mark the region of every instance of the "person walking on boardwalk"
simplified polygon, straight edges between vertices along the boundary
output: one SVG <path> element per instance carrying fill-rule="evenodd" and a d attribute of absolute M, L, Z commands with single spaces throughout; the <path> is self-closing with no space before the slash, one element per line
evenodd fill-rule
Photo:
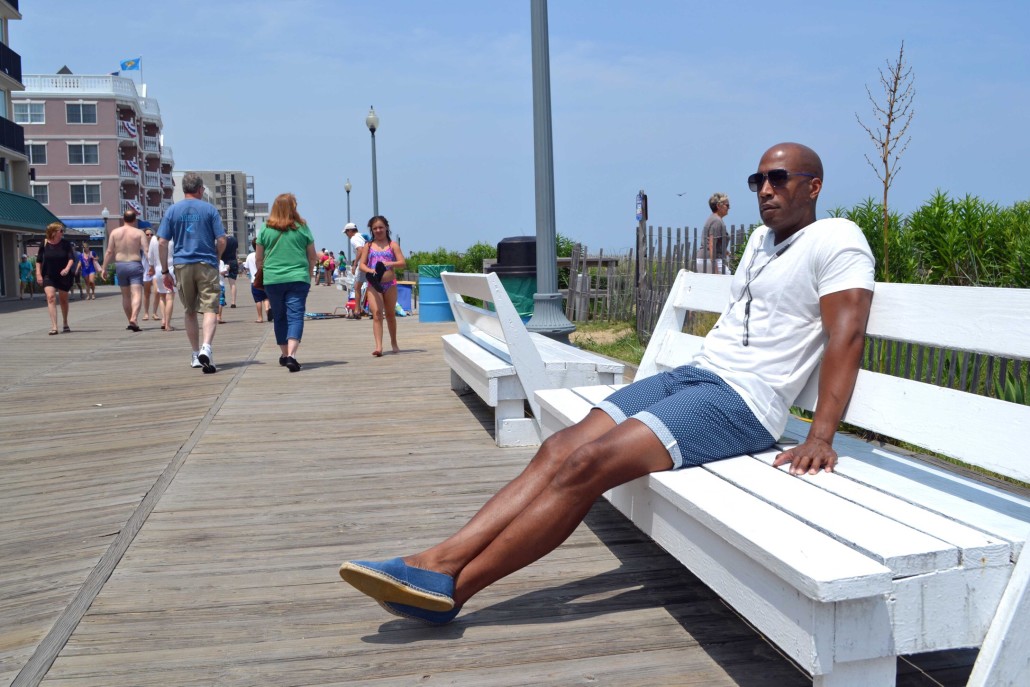
<path fill-rule="evenodd" d="M 254 285 L 254 280 L 257 273 L 256 250 L 256 239 L 252 239 L 251 244 L 252 251 L 246 256 L 244 267 L 248 274 L 251 284 L 251 294 L 255 304 L 257 316 L 255 323 L 262 323 L 267 319 L 271 320 L 270 313 L 268 306 L 268 298 L 266 292 L 261 288 Z"/>
<path fill-rule="evenodd" d="M 197 173 L 187 172 L 182 179 L 183 200 L 176 203 L 165 213 L 157 233 L 159 240 L 159 260 L 166 289 L 177 288 L 185 310 L 184 320 L 187 336 L 192 348 L 190 367 L 202 368 L 204 373 L 215 373 L 217 369 L 213 356 L 212 345 L 216 331 L 220 289 L 218 268 L 219 258 L 225 246 L 225 232 L 218 211 L 212 204 L 202 200 L 204 189 L 202 178 Z M 169 262 L 169 241 L 173 242 L 174 251 Z M 175 271 L 174 280 L 170 272 L 173 266 Z M 198 314 L 202 315 L 202 326 L 198 319 Z"/>
<path fill-rule="evenodd" d="M 385 561 L 349 561 L 340 566 L 343 579 L 396 615 L 435 624 L 449 623 L 475 593 L 554 550 L 573 532 L 595 502 L 608 489 L 653 472 L 683 468 L 772 447 L 786 425 L 789 408 L 820 360 L 819 404 L 805 442 L 776 456 L 774 466 L 788 465 L 792 475 L 832 470 L 838 459 L 831 442 L 856 382 L 873 288 L 873 257 L 860 228 L 848 220 L 835 218 L 816 221 L 816 201 L 822 188 L 823 166 L 816 152 L 797 143 L 782 143 L 767 150 L 747 185 L 756 192 L 763 225 L 754 231 L 744 251 L 742 266 L 731 283 L 729 304 L 691 362 L 672 371 L 646 377 L 616 391 L 590 411 L 584 420 L 547 438 L 523 473 L 499 491 L 457 534 L 419 553 Z"/>
<path fill-rule="evenodd" d="M 283 193 L 276 197 L 267 221 L 258 234 L 255 260 L 257 268 L 262 274 L 263 287 L 270 304 L 276 341 L 280 348 L 279 364 L 292 372 L 300 371 L 301 366 L 296 357 L 303 333 L 306 302 L 311 285 L 310 276 L 319 259 L 315 249 L 313 236 L 304 219 L 298 213 L 296 197 L 291 193 Z"/>
<path fill-rule="evenodd" d="M 160 258 L 159 241 L 156 236 L 152 236 L 148 250 L 148 259 L 150 263 L 150 268 L 153 273 L 155 318 L 155 321 L 160 313 L 161 329 L 167 331 L 174 331 L 171 321 L 174 307 L 175 290 L 164 285 L 164 274 L 160 267 Z M 173 242 L 169 242 L 169 251 L 174 254 L 174 247 Z M 174 273 L 170 274 L 174 283 Z"/>
<path fill-rule="evenodd" d="M 396 269 L 405 267 L 406 261 L 400 247 L 390 236 L 388 220 L 384 217 L 377 215 L 369 220 L 368 226 L 372 233 L 372 240 L 363 247 L 359 263 L 359 269 L 364 272 L 370 290 L 368 300 L 372 315 L 375 346 L 372 355 L 376 357 L 382 356 L 383 344 L 383 323 L 384 317 L 387 323 L 393 353 L 398 354 L 400 350 L 397 340 L 397 326 L 396 319 L 397 285 Z"/>
<path fill-rule="evenodd" d="M 33 277 L 33 266 L 27 254 L 23 253 L 19 265 L 19 300 L 23 299 L 27 291 L 31 301 L 34 297 L 35 280 Z"/>
<path fill-rule="evenodd" d="M 110 232 L 107 249 L 101 269 L 101 278 L 106 275 L 109 264 L 114 261 L 116 275 L 122 296 L 122 306 L 128 321 L 127 329 L 139 333 L 138 317 L 142 303 L 144 270 L 143 257 L 148 249 L 147 239 L 144 232 L 136 226 L 137 218 L 136 212 L 130 208 L 123 213 L 123 224 Z"/>
<path fill-rule="evenodd" d="M 57 310 L 59 302 L 63 323 L 63 332 L 71 332 L 68 321 L 69 307 L 69 293 L 72 287 L 74 264 L 74 250 L 71 242 L 63 237 L 64 225 L 58 221 L 47 225 L 45 238 L 39 249 L 36 262 L 36 280 L 42 287 L 47 299 L 47 303 L 51 324 L 50 335 L 58 335 L 58 323 Z"/>
<path fill-rule="evenodd" d="M 82 242 L 82 249 L 80 253 L 80 270 L 82 278 L 85 283 L 85 295 L 87 300 L 95 300 L 96 296 L 96 282 L 99 260 L 86 241 Z"/>

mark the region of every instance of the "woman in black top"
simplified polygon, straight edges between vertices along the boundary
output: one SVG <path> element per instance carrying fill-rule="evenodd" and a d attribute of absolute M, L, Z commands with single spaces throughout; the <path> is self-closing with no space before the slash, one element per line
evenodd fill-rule
<path fill-rule="evenodd" d="M 63 237 L 64 227 L 60 222 L 54 222 L 47 227 L 45 240 L 40 247 L 36 264 L 37 280 L 43 287 L 46 295 L 51 324 L 50 336 L 58 334 L 57 305 L 59 299 L 64 324 L 63 332 L 71 332 L 68 325 L 69 295 L 73 280 L 73 273 L 75 258 L 72 243 Z"/>

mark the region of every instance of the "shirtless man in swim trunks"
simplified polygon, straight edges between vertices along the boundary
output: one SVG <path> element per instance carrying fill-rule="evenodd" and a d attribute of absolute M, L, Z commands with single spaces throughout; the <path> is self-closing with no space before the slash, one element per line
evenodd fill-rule
<path fill-rule="evenodd" d="M 137 227 L 137 213 L 129 208 L 123 215 L 123 224 L 111 231 L 101 271 L 102 279 L 110 263 L 114 260 L 117 279 L 122 295 L 122 306 L 128 321 L 126 329 L 137 332 L 141 330 L 137 320 L 142 303 L 143 281 L 144 272 L 142 258 L 148 248 L 147 239 L 144 232 Z"/>

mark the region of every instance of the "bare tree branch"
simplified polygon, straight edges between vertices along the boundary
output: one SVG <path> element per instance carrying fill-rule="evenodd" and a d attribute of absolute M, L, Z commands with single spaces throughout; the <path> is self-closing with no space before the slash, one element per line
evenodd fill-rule
<path fill-rule="evenodd" d="M 872 140 L 877 151 L 877 163 L 866 154 L 865 159 L 883 185 L 883 273 L 885 280 L 889 281 L 889 224 L 888 193 L 900 169 L 899 163 L 911 140 L 908 130 L 915 113 L 912 104 L 915 95 L 913 69 L 904 62 L 904 42 L 902 41 L 896 62 L 886 61 L 886 71 L 882 68 L 878 70 L 880 83 L 884 97 L 884 103 L 878 102 L 867 84 L 865 88 L 877 125 L 875 129 L 866 125 L 856 112 L 856 119 Z"/>

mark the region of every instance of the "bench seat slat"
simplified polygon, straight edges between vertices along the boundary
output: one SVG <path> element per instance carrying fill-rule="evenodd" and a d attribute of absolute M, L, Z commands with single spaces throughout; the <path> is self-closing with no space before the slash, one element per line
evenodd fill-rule
<path fill-rule="evenodd" d="M 788 474 L 785 470 L 770 470 L 769 465 L 759 460 L 747 456 L 711 462 L 704 468 L 852 548 L 856 549 L 891 569 L 895 577 L 909 576 L 959 566 L 959 553 L 955 547 L 905 525 Z M 763 454 L 770 462 L 777 452 Z M 825 479 L 834 475 L 820 475 Z"/>
<path fill-rule="evenodd" d="M 964 567 L 979 568 L 985 566 L 1006 565 L 1010 559 L 1011 548 L 1008 543 L 990 536 L 979 530 L 915 505 L 907 500 L 888 494 L 853 479 L 841 472 L 811 476 L 807 475 L 796 477 L 815 487 L 829 492 L 871 511 L 875 512 L 956 547 L 960 555 L 959 564 Z M 756 459 L 771 466 L 776 452 L 757 454 Z"/>
<path fill-rule="evenodd" d="M 856 551 L 703 469 L 689 468 L 684 470 L 656 473 L 647 477 L 653 490 L 674 505 L 777 575 L 808 597 L 820 601 L 834 601 L 863 598 L 888 592 L 891 588 L 892 573 L 887 567 Z"/>

